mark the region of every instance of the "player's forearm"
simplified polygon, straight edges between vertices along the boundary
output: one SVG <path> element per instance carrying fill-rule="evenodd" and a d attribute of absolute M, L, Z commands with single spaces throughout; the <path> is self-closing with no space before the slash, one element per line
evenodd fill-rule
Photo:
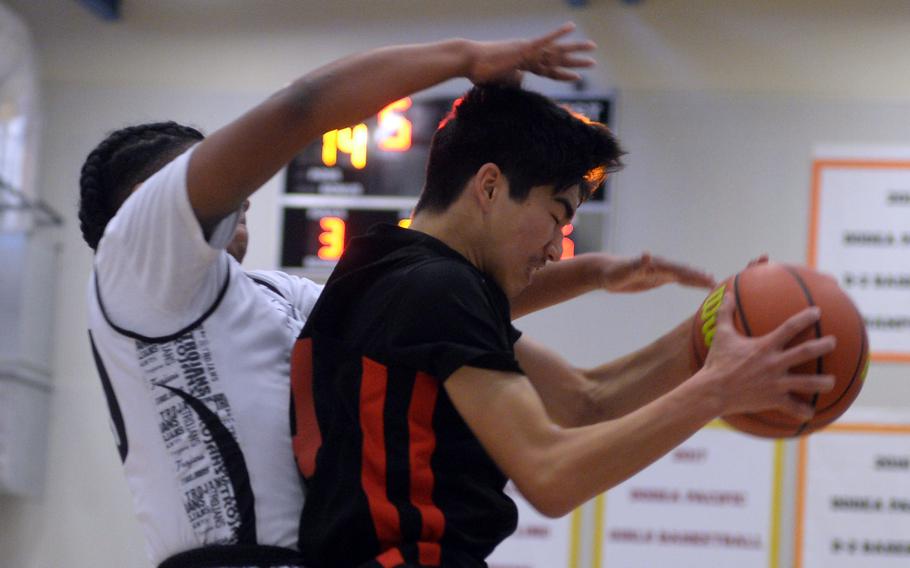
<path fill-rule="evenodd" d="M 585 423 L 593 423 L 622 416 L 654 400 L 675 388 L 691 376 L 690 357 L 690 347 L 691 319 L 687 319 L 665 335 L 641 349 L 614 361 L 593 369 L 582 371 L 590 383 L 588 409 L 591 414 L 585 418 Z"/>
<path fill-rule="evenodd" d="M 718 415 L 721 407 L 718 398 L 711 396 L 705 385 L 696 383 L 682 385 L 665 396 L 619 419 L 579 428 L 565 429 L 553 434 L 532 463 L 533 472 L 529 471 L 523 478 L 513 474 L 513 479 L 522 491 L 542 513 L 552 517 L 564 515 L 593 497 L 617 485 L 658 459 L 691 436 Z"/>
<path fill-rule="evenodd" d="M 729 389 L 724 386 L 725 375 L 705 370 L 663 397 L 617 419 L 586 426 L 564 428 L 554 423 L 536 390 L 528 378 L 513 374 L 464 366 L 446 380 L 445 387 L 453 405 L 503 472 L 512 479 L 533 505 L 546 515 L 557 516 L 564 514 L 596 495 L 614 486 L 663 455 L 724 411 L 729 403 Z M 499 412 L 490 412 L 490 408 L 503 409 Z"/>
<path fill-rule="evenodd" d="M 465 40 L 449 40 L 436 43 L 383 48 L 345 58 L 322 67 L 297 80 L 204 141 L 194 154 L 187 177 L 191 204 L 204 226 L 236 210 L 245 199 L 269 179 L 304 147 L 327 131 L 351 126 L 373 114 L 392 101 L 454 77 L 466 75 L 474 59 L 476 44 Z"/>
<path fill-rule="evenodd" d="M 604 255 L 594 254 L 583 254 L 573 258 L 549 263 L 535 274 L 530 285 L 517 296 L 511 299 L 511 312 L 514 319 L 563 302 L 592 291 L 601 289 L 604 264 L 608 259 Z"/>
<path fill-rule="evenodd" d="M 439 42 L 387 47 L 344 58 L 313 71 L 290 86 L 288 92 L 290 103 L 299 105 L 320 134 L 326 130 L 349 126 L 375 113 L 390 102 L 450 79 L 467 75 L 475 54 L 475 44 L 467 40 L 452 39 Z"/>

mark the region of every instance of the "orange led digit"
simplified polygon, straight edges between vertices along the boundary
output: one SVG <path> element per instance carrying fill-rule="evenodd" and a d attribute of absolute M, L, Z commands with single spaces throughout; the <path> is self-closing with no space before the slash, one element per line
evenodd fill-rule
<path fill-rule="evenodd" d="M 407 97 L 390 104 L 381 111 L 378 116 L 378 131 L 383 134 L 379 142 L 380 149 L 388 151 L 403 152 L 411 148 L 412 140 L 412 123 L 400 113 L 412 107 L 412 100 Z"/>
<path fill-rule="evenodd" d="M 338 151 L 351 155 L 351 164 L 357 169 L 363 169 L 366 165 L 367 159 L 368 127 L 362 123 L 351 128 L 329 131 L 323 135 L 322 161 L 324 165 L 331 167 L 336 165 Z"/>
<path fill-rule="evenodd" d="M 338 217 L 324 217 L 319 220 L 320 227 L 323 231 L 319 236 L 318 240 L 322 246 L 318 249 L 317 254 L 318 258 L 325 260 L 338 260 L 344 249 L 344 244 L 346 224 L 344 220 Z"/>
<path fill-rule="evenodd" d="M 322 158 L 323 164 L 330 167 L 335 166 L 337 162 L 337 151 L 338 147 L 337 142 L 338 134 L 338 130 L 332 130 L 323 134 Z"/>
<path fill-rule="evenodd" d="M 561 259 L 573 258 L 575 255 L 575 244 L 568 236 L 573 232 L 574 228 L 572 224 L 567 224 L 562 230 L 564 237 L 562 240 L 562 247 L 563 251 Z"/>
<path fill-rule="evenodd" d="M 338 131 L 337 142 L 338 150 L 351 155 L 351 162 L 354 167 L 358 169 L 363 169 L 367 162 L 367 154 L 368 132 L 367 126 L 362 123 L 352 128 L 346 128 Z"/>

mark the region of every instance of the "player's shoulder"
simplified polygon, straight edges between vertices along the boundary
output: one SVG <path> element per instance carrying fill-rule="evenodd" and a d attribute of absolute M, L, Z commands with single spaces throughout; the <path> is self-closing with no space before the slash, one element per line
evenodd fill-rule
<path fill-rule="evenodd" d="M 323 290 L 323 286 L 309 279 L 275 270 L 251 270 L 245 272 L 245 276 L 261 286 L 267 288 L 291 302 L 303 305 L 312 306 Z"/>
<path fill-rule="evenodd" d="M 464 308 L 488 303 L 488 295 L 484 275 L 473 266 L 462 260 L 444 257 L 432 257 L 419 260 L 398 271 L 393 279 L 384 283 L 393 285 L 397 294 L 405 301 L 416 307 L 422 305 L 439 307 L 447 305 Z"/>
<path fill-rule="evenodd" d="M 444 290 L 456 287 L 465 287 L 469 289 L 478 289 L 483 286 L 484 276 L 477 269 L 465 261 L 448 257 L 435 256 L 418 259 L 400 271 L 399 277 L 405 279 L 406 283 L 418 288 L 440 289 Z"/>
<path fill-rule="evenodd" d="M 102 255 L 107 249 L 123 246 L 132 247 L 137 242 L 142 242 L 149 238 L 150 234 L 176 230 L 182 227 L 187 231 L 198 232 L 198 226 L 186 193 L 186 175 L 187 167 L 193 148 L 191 148 L 164 166 L 143 182 L 128 196 L 109 221 L 98 247 L 98 252 Z"/>

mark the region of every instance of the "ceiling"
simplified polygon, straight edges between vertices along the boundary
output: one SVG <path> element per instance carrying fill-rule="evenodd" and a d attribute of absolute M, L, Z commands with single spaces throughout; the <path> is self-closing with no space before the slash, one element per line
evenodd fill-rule
<path fill-rule="evenodd" d="M 103 83 L 140 83 L 157 80 L 186 83 L 199 75 L 200 82 L 225 88 L 242 86 L 241 77 L 203 80 L 199 70 L 218 65 L 221 76 L 233 61 L 256 81 L 286 81 L 289 64 L 281 60 L 303 52 L 311 59 L 328 60 L 346 52 L 394 42 L 421 41 L 456 34 L 477 38 L 536 33 L 570 18 L 579 24 L 580 33 L 598 42 L 601 81 L 619 89 L 698 90 L 794 94 L 813 96 L 910 100 L 910 2 L 899 0 L 652 0 L 635 4 L 614 0 L 590 0 L 585 8 L 570 8 L 564 0 L 334 0 L 329 2 L 306 0 L 124 0 L 120 22 L 101 21 L 75 0 L 0 0 L 24 17 L 33 34 L 45 80 Z M 274 53 L 275 60 L 263 62 L 262 53 Z"/>

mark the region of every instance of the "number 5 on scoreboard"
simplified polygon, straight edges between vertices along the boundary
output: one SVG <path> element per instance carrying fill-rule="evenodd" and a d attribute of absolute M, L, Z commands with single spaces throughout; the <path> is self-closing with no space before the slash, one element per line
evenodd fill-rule
<path fill-rule="evenodd" d="M 379 144 L 380 149 L 388 151 L 403 152 L 411 148 L 412 140 L 412 123 L 401 114 L 412 106 L 412 100 L 408 96 L 388 105 L 378 114 L 378 131 L 380 135 Z"/>

